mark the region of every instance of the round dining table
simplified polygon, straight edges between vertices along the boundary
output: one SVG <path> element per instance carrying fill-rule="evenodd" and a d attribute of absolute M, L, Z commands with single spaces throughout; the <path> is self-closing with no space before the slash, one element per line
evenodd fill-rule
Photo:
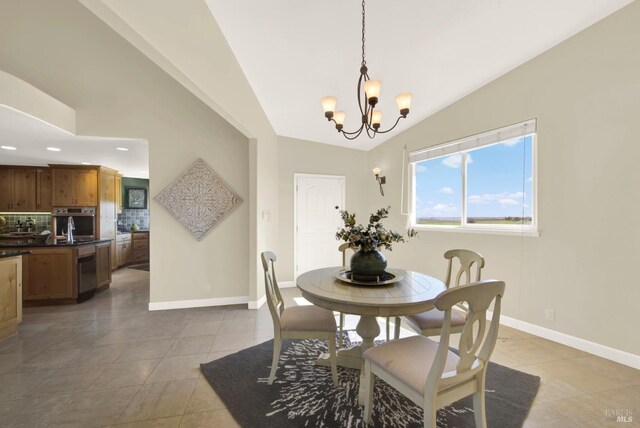
<path fill-rule="evenodd" d="M 381 333 L 376 316 L 391 317 L 416 314 L 433 309 L 435 297 L 447 288 L 442 281 L 426 274 L 400 269 L 387 269 L 387 272 L 403 278 L 396 282 L 384 285 L 359 285 L 351 284 L 337 278 L 337 274 L 345 269 L 343 267 L 329 267 L 306 272 L 297 277 L 296 283 L 304 298 L 316 305 L 334 311 L 361 316 L 355 330 L 362 339 L 362 344 L 338 351 L 337 364 L 342 366 L 361 370 L 359 401 L 362 405 L 365 382 L 363 370 L 363 352 L 375 345 L 374 340 Z M 329 366 L 328 354 L 323 354 L 316 363 L 320 365 Z"/>

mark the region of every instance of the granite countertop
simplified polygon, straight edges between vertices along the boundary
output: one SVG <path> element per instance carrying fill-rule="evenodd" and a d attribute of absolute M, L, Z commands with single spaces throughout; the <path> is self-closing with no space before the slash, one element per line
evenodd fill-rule
<path fill-rule="evenodd" d="M 30 254 L 31 252 L 27 250 L 15 250 L 11 251 L 0 251 L 0 259 Z"/>
<path fill-rule="evenodd" d="M 75 247 L 85 245 L 103 243 L 113 241 L 110 239 L 96 239 L 98 240 L 76 241 L 73 243 L 60 242 L 36 243 L 0 243 L 0 247 L 27 247 L 25 248 L 34 247 Z"/>

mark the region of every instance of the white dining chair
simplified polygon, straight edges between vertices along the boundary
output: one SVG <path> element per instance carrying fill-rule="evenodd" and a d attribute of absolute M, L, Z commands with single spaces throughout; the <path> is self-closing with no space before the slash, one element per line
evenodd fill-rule
<path fill-rule="evenodd" d="M 478 253 L 470 250 L 462 249 L 455 249 L 445 252 L 444 257 L 448 262 L 445 284 L 447 288 L 450 288 L 471 283 L 473 281 L 477 282 L 481 280 L 481 272 L 485 265 L 485 259 Z M 434 309 L 429 311 L 413 315 L 403 317 L 407 323 L 414 331 L 427 337 L 440 335 L 444 319 L 443 312 Z M 465 322 L 467 310 L 463 305 L 458 305 L 456 310 L 452 311 L 452 333 L 457 333 L 461 332 Z M 397 316 L 394 335 L 396 339 L 399 337 L 401 321 Z M 454 267 L 454 260 L 459 267 L 453 279 L 452 277 Z M 471 275 L 473 270 L 475 270 L 475 275 Z"/>
<path fill-rule="evenodd" d="M 333 385 L 338 386 L 335 333 L 337 327 L 333 312 L 313 305 L 297 306 L 286 308 L 277 283 L 274 265 L 277 258 L 273 251 L 262 252 L 261 257 L 264 273 L 266 300 L 273 321 L 274 331 L 274 344 L 272 364 L 268 383 L 272 384 L 275 379 L 283 340 L 288 339 L 321 339 L 327 341 L 330 358 Z"/>
<path fill-rule="evenodd" d="M 443 292 L 435 299 L 435 307 L 445 315 L 439 343 L 424 336 L 415 336 L 391 341 L 369 349 L 364 353 L 365 387 L 365 422 L 369 423 L 372 417 L 374 381 L 378 377 L 408 398 L 424 410 L 424 428 L 436 428 L 436 413 L 438 409 L 472 394 L 476 427 L 486 428 L 485 401 L 485 384 L 487 367 L 498 336 L 501 301 L 505 288 L 505 282 L 490 280 L 453 288 Z M 453 306 L 465 302 L 469 309 L 459 341 L 459 354 L 450 351 L 449 346 L 452 324 Z M 487 310 L 494 300 L 492 320 L 487 331 Z M 477 322 L 477 330 L 474 335 L 474 326 Z"/>

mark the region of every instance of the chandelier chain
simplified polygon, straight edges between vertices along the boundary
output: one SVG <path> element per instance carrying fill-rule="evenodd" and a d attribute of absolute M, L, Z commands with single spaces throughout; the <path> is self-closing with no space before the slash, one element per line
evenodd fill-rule
<path fill-rule="evenodd" d="M 362 61 L 361 65 L 366 67 L 365 50 L 365 0 L 363 0 L 362 3 Z"/>

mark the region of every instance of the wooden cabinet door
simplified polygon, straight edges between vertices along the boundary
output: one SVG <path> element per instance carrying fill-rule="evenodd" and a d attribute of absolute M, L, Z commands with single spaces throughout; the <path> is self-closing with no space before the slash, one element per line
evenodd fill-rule
<path fill-rule="evenodd" d="M 36 210 L 39 212 L 52 212 L 52 174 L 50 169 L 39 169 L 37 172 L 37 185 Z"/>
<path fill-rule="evenodd" d="M 36 169 L 15 169 L 13 174 L 14 182 L 14 198 L 13 210 L 21 212 L 32 212 L 36 210 Z"/>
<path fill-rule="evenodd" d="M 13 208 L 14 179 L 14 170 L 6 168 L 2 168 L 0 171 L 0 212 L 5 211 L 11 211 Z"/>
<path fill-rule="evenodd" d="M 96 256 L 96 267 L 97 283 L 98 287 L 101 287 L 107 285 L 111 282 L 112 246 L 110 243 L 105 244 L 97 244 L 95 258 Z"/>
<path fill-rule="evenodd" d="M 20 257 L 12 257 L 10 258 L 0 259 L 0 339 L 14 333 L 20 318 L 21 301 L 20 288 L 21 273 L 22 273 Z"/>
<path fill-rule="evenodd" d="M 98 206 L 98 175 L 96 170 L 75 170 L 75 206 Z"/>
<path fill-rule="evenodd" d="M 116 174 L 115 181 L 115 186 L 116 210 L 117 214 L 123 213 L 122 212 L 122 176 L 118 174 Z"/>
<path fill-rule="evenodd" d="M 63 299 L 77 299 L 77 263 L 74 259 L 72 248 L 58 249 L 42 249 L 32 248 L 32 254 L 23 256 L 23 300 Z"/>
<path fill-rule="evenodd" d="M 75 197 L 76 179 L 75 170 L 71 169 L 52 169 L 52 189 L 53 193 L 52 198 L 52 202 L 53 206 L 62 207 L 71 206 L 75 206 Z"/>
<path fill-rule="evenodd" d="M 123 259 L 125 265 L 131 264 L 133 261 L 133 250 L 131 242 L 126 242 L 125 245 Z"/>

